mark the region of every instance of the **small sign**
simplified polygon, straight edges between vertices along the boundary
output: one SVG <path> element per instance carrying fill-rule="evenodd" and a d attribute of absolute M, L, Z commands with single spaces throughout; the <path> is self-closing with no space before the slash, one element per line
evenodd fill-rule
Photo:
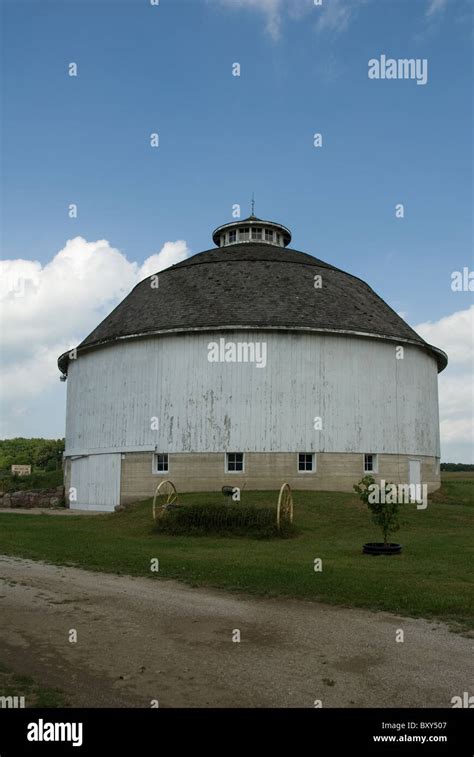
<path fill-rule="evenodd" d="M 26 476 L 31 475 L 31 465 L 12 465 L 11 468 L 11 473 L 17 475 L 22 476 Z"/>

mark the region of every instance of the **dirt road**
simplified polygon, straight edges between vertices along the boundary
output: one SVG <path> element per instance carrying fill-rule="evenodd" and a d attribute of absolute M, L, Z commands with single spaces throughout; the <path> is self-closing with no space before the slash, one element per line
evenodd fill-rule
<path fill-rule="evenodd" d="M 176 582 L 109 575 L 0 556 L 0 662 L 16 672 L 32 676 L 39 684 L 64 690 L 71 706 L 149 707 L 151 700 L 159 700 L 159 707 L 311 707 L 320 699 L 323 707 L 450 707 L 451 698 L 469 690 L 472 640 L 450 633 L 443 624 L 301 601 L 256 599 L 212 590 L 188 588 Z M 70 629 L 77 630 L 77 644 L 69 641 Z M 404 642 L 396 642 L 397 629 L 404 631 Z M 240 643 L 233 640 L 240 630 Z"/>

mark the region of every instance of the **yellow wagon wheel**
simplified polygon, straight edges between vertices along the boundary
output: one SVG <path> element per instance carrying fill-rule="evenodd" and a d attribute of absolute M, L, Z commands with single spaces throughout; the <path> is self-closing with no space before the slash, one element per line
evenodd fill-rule
<path fill-rule="evenodd" d="M 293 522 L 293 503 L 291 487 L 288 483 L 284 483 L 281 487 L 279 494 L 277 509 L 277 527 L 279 530 L 281 522 L 285 520 L 291 523 Z"/>
<path fill-rule="evenodd" d="M 153 501 L 153 519 L 156 520 L 166 509 L 172 505 L 177 505 L 178 501 L 178 496 L 176 488 L 170 480 L 165 480 L 160 482 L 156 489 Z"/>

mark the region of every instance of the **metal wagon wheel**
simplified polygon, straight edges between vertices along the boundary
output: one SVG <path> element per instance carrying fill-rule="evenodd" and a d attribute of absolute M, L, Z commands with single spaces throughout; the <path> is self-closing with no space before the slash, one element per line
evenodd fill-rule
<path fill-rule="evenodd" d="M 284 483 L 281 487 L 278 500 L 277 509 L 277 527 L 279 530 L 281 522 L 285 520 L 291 523 L 293 522 L 293 501 L 291 488 L 288 483 Z"/>
<path fill-rule="evenodd" d="M 171 506 L 178 504 L 178 496 L 176 488 L 170 480 L 164 480 L 157 486 L 153 501 L 153 519 L 156 521 L 163 513 L 167 509 Z"/>

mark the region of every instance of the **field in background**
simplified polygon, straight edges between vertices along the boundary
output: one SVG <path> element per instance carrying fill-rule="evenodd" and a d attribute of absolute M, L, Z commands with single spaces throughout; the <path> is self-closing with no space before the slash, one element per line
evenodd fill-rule
<path fill-rule="evenodd" d="M 441 477 L 442 481 L 454 479 L 461 479 L 474 481 L 474 471 L 441 471 Z"/>
<path fill-rule="evenodd" d="M 391 557 L 370 557 L 362 554 L 362 543 L 381 539 L 365 508 L 355 495 L 331 492 L 294 492 L 295 519 L 299 532 L 295 539 L 258 541 L 245 538 L 158 535 L 152 530 L 151 499 L 118 513 L 87 516 L 24 515 L 0 513 L 0 552 L 93 570 L 151 577 L 155 579 L 179 579 L 193 586 L 206 586 L 267 596 L 284 596 L 389 611 L 406 615 L 445 620 L 460 630 L 474 628 L 471 584 L 473 504 L 474 480 L 447 480 L 425 510 L 418 510 L 414 504 L 402 507 L 404 524 L 394 539 L 403 543 L 403 554 Z M 242 492 L 242 502 L 276 506 L 277 492 Z M 224 501 L 220 493 L 181 494 L 181 501 L 189 503 L 216 503 Z M 159 559 L 160 573 L 151 573 L 150 566 L 154 557 Z M 322 559 L 322 572 L 314 572 L 314 560 Z"/>
<path fill-rule="evenodd" d="M 442 474 L 442 485 L 439 490 L 430 495 L 429 500 L 434 503 L 456 504 L 463 503 L 468 506 L 474 506 L 474 477 L 472 473 L 468 473 Z"/>

